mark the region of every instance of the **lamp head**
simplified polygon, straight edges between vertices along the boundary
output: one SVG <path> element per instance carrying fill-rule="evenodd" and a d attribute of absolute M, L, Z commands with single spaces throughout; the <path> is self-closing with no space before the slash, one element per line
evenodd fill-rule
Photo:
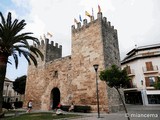
<path fill-rule="evenodd" d="M 98 64 L 94 64 L 93 66 L 96 72 L 97 72 L 99 65 Z"/>

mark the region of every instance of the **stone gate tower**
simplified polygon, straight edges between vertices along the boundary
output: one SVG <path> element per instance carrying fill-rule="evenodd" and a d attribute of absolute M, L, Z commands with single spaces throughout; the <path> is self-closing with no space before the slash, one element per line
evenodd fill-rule
<path fill-rule="evenodd" d="M 39 61 L 39 65 L 36 69 L 34 66 L 30 66 L 28 70 L 27 84 L 26 87 L 25 101 L 27 101 L 32 98 L 34 102 L 34 109 L 40 109 L 47 110 L 52 103 L 55 107 L 60 101 L 64 105 L 69 105 L 73 102 L 78 105 L 86 105 L 91 106 L 92 110 L 93 111 L 97 110 L 96 88 L 95 73 L 93 66 L 95 64 L 99 64 L 98 72 L 103 70 L 108 67 L 109 67 L 113 64 L 120 65 L 120 59 L 118 43 L 117 30 L 116 31 L 112 25 L 108 22 L 106 18 L 102 16 L 102 13 L 98 13 L 96 21 L 92 19 L 88 24 L 87 19 L 82 20 L 84 24 L 78 23 L 76 28 L 74 25 L 71 27 L 72 39 L 72 53 L 71 56 L 61 57 L 62 47 L 57 44 L 53 45 L 53 42 L 49 43 L 47 39 L 46 42 L 42 41 L 39 47 L 43 52 L 45 56 L 45 61 L 43 62 Z M 117 111 L 120 109 L 120 103 L 118 95 L 116 91 L 106 86 L 105 82 L 99 80 L 98 85 L 99 83 L 99 90 L 100 110 L 108 112 Z"/>

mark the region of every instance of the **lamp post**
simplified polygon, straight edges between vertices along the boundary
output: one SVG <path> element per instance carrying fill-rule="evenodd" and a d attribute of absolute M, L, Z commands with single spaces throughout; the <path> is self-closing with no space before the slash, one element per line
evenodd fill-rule
<path fill-rule="evenodd" d="M 95 70 L 96 74 L 96 87 L 97 101 L 97 106 L 98 118 L 100 118 L 99 104 L 99 99 L 98 88 L 98 84 L 97 73 L 99 64 L 98 66 L 98 64 L 94 64 L 93 66 Z"/>
<path fill-rule="evenodd" d="M 143 88 L 143 80 L 141 80 L 141 84 Z"/>
<path fill-rule="evenodd" d="M 8 102 L 8 91 L 9 83 L 6 83 L 6 88 L 7 86 L 6 93 L 6 99 L 7 97 L 6 102 Z"/>

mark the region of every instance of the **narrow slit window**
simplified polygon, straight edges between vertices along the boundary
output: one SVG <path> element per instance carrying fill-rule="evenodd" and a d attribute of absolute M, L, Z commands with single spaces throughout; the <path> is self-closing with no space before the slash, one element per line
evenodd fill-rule
<path fill-rule="evenodd" d="M 54 71 L 54 76 L 52 77 L 58 78 L 58 71 Z"/>

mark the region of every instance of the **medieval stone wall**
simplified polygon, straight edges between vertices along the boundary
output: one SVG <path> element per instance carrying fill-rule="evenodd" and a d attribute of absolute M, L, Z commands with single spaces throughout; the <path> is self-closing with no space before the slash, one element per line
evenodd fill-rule
<path fill-rule="evenodd" d="M 104 53 L 103 57 L 104 55 L 105 68 L 107 68 L 112 67 L 110 66 L 114 64 L 120 67 L 120 55 L 119 50 L 118 39 L 117 30 L 115 29 L 114 28 L 108 20 L 107 22 L 107 18 L 103 17 L 103 19 L 101 15 L 99 15 L 99 18 L 101 18 L 101 24 L 102 36 L 101 34 L 103 41 L 103 49 Z M 121 104 L 122 104 L 119 98 L 119 96 L 117 92 L 114 88 L 111 88 L 107 87 L 108 101 L 109 112 L 115 112 L 123 108 L 120 107 L 122 107 Z"/>
<path fill-rule="evenodd" d="M 97 110 L 96 85 L 96 76 L 95 71 L 93 67 L 94 64 L 99 64 L 98 73 L 108 67 L 112 64 L 120 64 L 118 45 L 117 32 L 109 25 L 105 18 L 103 18 L 102 13 L 98 13 L 98 16 L 96 20 L 91 20 L 88 24 L 86 19 L 83 20 L 83 24 L 79 23 L 78 22 L 77 27 L 72 26 L 72 54 L 73 55 L 61 58 L 61 52 L 62 46 L 58 47 L 57 43 L 54 47 L 58 48 L 55 54 L 55 49 L 51 49 L 53 45 L 53 41 L 49 46 L 48 40 L 44 43 L 43 41 L 41 45 L 47 46 L 49 47 L 43 47 L 39 46 L 40 50 L 44 53 L 45 59 L 44 63 L 39 61 L 38 69 L 31 65 L 28 70 L 28 73 L 25 98 L 26 103 L 29 99 L 33 99 L 34 107 L 36 109 L 40 109 L 45 110 L 49 109 L 51 98 L 51 92 L 54 87 L 58 88 L 60 92 L 60 102 L 64 105 L 68 105 L 72 102 L 77 105 L 88 105 L 92 107 L 92 112 Z M 106 86 L 105 82 L 99 80 L 98 77 L 99 94 L 100 106 L 100 110 L 108 112 L 113 110 L 112 106 L 119 106 L 119 100 L 117 95 L 114 90 L 111 89 Z"/>
<path fill-rule="evenodd" d="M 70 72 L 71 58 L 69 55 L 68 57 L 60 58 L 50 62 L 46 63 L 45 66 L 38 66 L 38 70 L 36 67 L 32 66 L 29 67 L 27 81 L 25 99 L 26 103 L 31 99 L 33 99 L 33 105 L 34 109 L 37 109 L 48 110 L 50 106 L 51 92 L 53 88 L 57 87 L 60 89 L 61 95 L 61 100 L 66 101 L 68 93 L 70 89 L 70 87 L 67 87 L 70 85 L 69 81 L 71 72 L 70 74 Z M 55 71 L 56 73 L 58 75 L 55 75 Z"/>
<path fill-rule="evenodd" d="M 82 26 L 79 24 L 76 29 L 75 26 L 72 26 L 72 63 L 74 64 L 73 69 L 76 73 L 74 77 L 74 81 L 76 85 L 78 82 L 78 88 L 76 92 L 76 97 L 74 98 L 78 98 L 80 99 L 75 99 L 75 101 L 81 104 L 91 105 L 93 110 L 97 110 L 97 106 L 96 89 L 96 82 L 95 71 L 93 67 L 94 64 L 99 64 L 99 71 L 104 69 L 104 62 L 103 47 L 103 43 L 101 33 L 101 19 L 98 19 L 87 23 L 87 20 L 85 19 Z M 105 83 L 99 80 L 99 93 L 100 109 L 103 110 L 108 111 L 108 106 L 107 102 L 108 102 Z"/>

